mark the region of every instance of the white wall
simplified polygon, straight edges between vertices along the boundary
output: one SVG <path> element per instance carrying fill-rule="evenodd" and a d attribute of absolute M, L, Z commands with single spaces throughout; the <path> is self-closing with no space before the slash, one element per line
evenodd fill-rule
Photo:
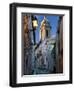
<path fill-rule="evenodd" d="M 56 5 L 72 5 L 74 10 L 74 0 L 0 0 L 0 90 L 7 90 L 5 89 L 10 90 L 14 88 L 9 87 L 9 3 L 16 2 L 32 3 L 35 3 L 38 4 L 36 3 L 41 4 L 46 4 L 53 5 L 51 4 Z M 70 85 L 66 84 L 68 85 L 57 85 L 43 86 L 33 87 L 29 87 L 15 88 L 18 89 L 22 89 L 20 90 L 28 89 L 33 90 L 38 89 L 36 90 L 40 89 L 47 90 L 45 89 L 50 90 L 48 89 L 53 90 L 60 90 L 58 89 L 65 90 L 63 89 L 70 90 L 68 89 L 73 90 L 74 86 L 74 84 Z"/>

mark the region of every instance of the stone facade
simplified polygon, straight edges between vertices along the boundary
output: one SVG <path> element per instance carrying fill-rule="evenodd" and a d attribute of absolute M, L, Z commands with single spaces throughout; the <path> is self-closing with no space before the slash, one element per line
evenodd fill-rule
<path fill-rule="evenodd" d="M 50 37 L 50 31 L 51 29 L 50 24 L 44 15 L 44 18 L 42 22 L 41 21 L 40 32 L 40 38 L 42 42 L 45 38 Z"/>
<path fill-rule="evenodd" d="M 23 63 L 23 69 L 22 73 L 25 75 L 29 75 L 32 74 L 32 43 L 31 34 L 31 30 L 30 32 L 31 27 L 29 27 L 30 25 L 29 24 L 30 20 L 30 16 L 26 15 L 24 15 L 23 18 L 23 28 L 24 26 L 23 30 L 23 32 L 24 30 L 23 35 L 24 44 L 23 42 L 24 46 L 23 50 L 24 48 L 24 51 L 23 60 L 24 58 Z"/>
<path fill-rule="evenodd" d="M 56 61 L 57 59 L 56 63 L 57 61 L 56 68 L 57 66 L 56 72 L 59 73 L 63 73 L 63 16 L 60 16 L 58 24 L 58 27 L 56 39 L 56 47 L 57 45 L 56 50 Z"/>

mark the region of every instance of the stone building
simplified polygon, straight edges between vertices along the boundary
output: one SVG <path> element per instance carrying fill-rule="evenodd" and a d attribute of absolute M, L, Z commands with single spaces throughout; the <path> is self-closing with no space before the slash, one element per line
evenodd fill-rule
<path fill-rule="evenodd" d="M 63 16 L 60 16 L 58 23 L 58 27 L 56 39 L 56 47 L 57 45 L 56 50 L 56 61 L 57 59 L 56 64 L 56 72 L 59 73 L 63 73 Z"/>
<path fill-rule="evenodd" d="M 40 32 L 40 39 L 42 42 L 45 38 L 49 38 L 50 36 L 50 32 L 51 28 L 50 24 L 44 15 L 44 18 L 42 22 L 41 21 Z"/>
<path fill-rule="evenodd" d="M 40 45 L 38 45 L 35 51 L 36 59 L 36 65 L 37 63 L 36 68 L 42 69 L 44 71 L 42 73 L 46 74 L 47 73 L 55 73 L 53 72 L 54 70 L 55 64 L 55 60 L 52 54 L 52 50 L 54 49 L 55 39 L 46 39 L 42 42 L 40 42 Z M 40 71 L 40 73 L 41 73 L 41 72 Z"/>
<path fill-rule="evenodd" d="M 32 50 L 33 52 L 32 48 L 33 50 L 32 45 L 32 39 L 31 35 L 32 37 L 31 33 L 31 29 L 32 29 L 30 25 L 31 25 L 31 16 L 25 14 L 25 16 L 23 13 L 23 27 L 22 25 L 23 29 L 22 27 L 23 32 L 22 35 L 23 36 L 22 39 L 23 37 L 22 41 L 23 39 L 22 43 L 23 49 L 22 48 L 23 53 L 21 54 L 23 54 L 22 67 L 22 75 L 25 74 L 23 75 L 28 75 L 32 74 Z M 23 43 L 23 41 L 24 41 L 24 42 Z"/>

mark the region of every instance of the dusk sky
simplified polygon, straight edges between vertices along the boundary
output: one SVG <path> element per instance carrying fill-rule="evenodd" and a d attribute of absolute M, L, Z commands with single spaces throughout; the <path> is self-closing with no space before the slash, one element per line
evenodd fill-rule
<path fill-rule="evenodd" d="M 50 16 L 46 16 L 46 17 L 50 24 L 51 28 L 51 33 L 50 31 L 51 35 L 52 36 L 56 35 L 56 33 L 58 24 L 59 16 L 51 15 Z M 44 15 L 36 15 L 36 16 L 38 20 L 38 26 L 35 32 L 36 36 L 36 40 L 37 44 L 39 42 L 39 38 L 40 34 L 39 36 L 40 27 L 41 23 L 44 18 Z"/>

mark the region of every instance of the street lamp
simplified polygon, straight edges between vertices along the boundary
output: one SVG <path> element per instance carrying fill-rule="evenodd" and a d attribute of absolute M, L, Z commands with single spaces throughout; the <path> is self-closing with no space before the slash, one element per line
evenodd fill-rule
<path fill-rule="evenodd" d="M 38 21 L 36 17 L 37 16 L 33 16 L 32 14 L 32 26 L 33 30 L 34 42 L 34 46 L 36 44 L 35 35 L 35 31 L 38 25 Z"/>

